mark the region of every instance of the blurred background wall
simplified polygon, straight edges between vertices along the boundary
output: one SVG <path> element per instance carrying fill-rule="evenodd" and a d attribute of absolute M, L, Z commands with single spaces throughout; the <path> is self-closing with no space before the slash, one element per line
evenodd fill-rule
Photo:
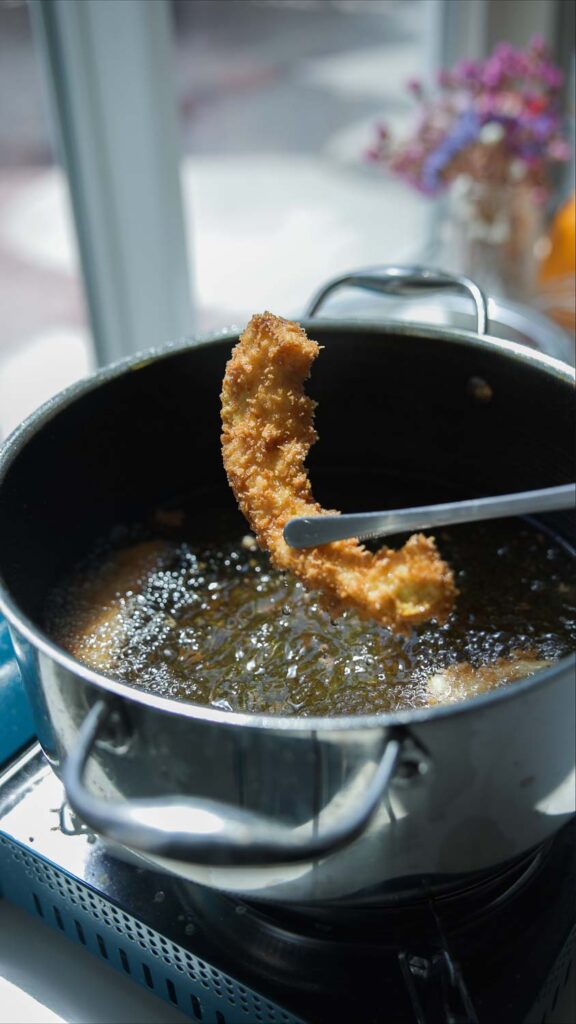
<path fill-rule="evenodd" d="M 173 0 L 0 0 L 0 379 L 0 433 L 5 433 L 29 410 L 54 391 L 101 362 L 186 334 L 242 321 L 264 305 L 282 314 L 297 315 L 312 292 L 330 276 L 362 265 L 415 260 L 426 254 L 432 219 L 430 202 L 365 160 L 365 152 L 379 118 L 401 131 L 414 110 L 405 82 L 416 75 L 431 79 L 438 68 L 464 57 L 483 57 L 500 38 L 523 46 L 535 32 L 543 35 L 568 75 L 573 64 L 574 3 L 567 0 Z"/>

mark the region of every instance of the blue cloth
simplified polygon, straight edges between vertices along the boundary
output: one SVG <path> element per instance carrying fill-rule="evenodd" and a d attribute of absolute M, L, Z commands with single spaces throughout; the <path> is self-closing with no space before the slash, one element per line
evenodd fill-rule
<path fill-rule="evenodd" d="M 15 659 L 14 653 L 6 621 L 0 616 L 0 767 L 34 736 L 34 729 L 29 705 Z"/>

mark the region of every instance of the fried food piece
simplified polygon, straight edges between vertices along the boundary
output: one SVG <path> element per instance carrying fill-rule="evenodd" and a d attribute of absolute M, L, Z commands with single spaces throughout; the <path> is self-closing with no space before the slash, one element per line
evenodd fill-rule
<path fill-rule="evenodd" d="M 493 689 L 502 684 L 516 681 L 531 675 L 551 664 L 550 660 L 540 659 L 531 651 L 515 653 L 512 657 L 498 659 L 492 663 L 475 668 L 467 662 L 461 662 L 432 675 L 427 682 L 430 704 L 438 704 L 455 703 L 478 695 Z"/>
<path fill-rule="evenodd" d="M 287 520 L 298 515 L 323 515 L 323 508 L 315 501 L 304 463 L 309 450 L 317 438 L 313 425 L 314 402 L 304 394 L 303 385 L 320 350 L 299 325 L 267 313 L 253 317 L 234 350 L 226 368 L 222 392 L 222 445 L 224 466 L 234 494 L 261 546 L 269 551 L 275 567 L 292 570 L 306 586 L 319 591 L 328 610 L 335 616 L 350 607 L 363 618 L 372 618 L 399 634 L 408 632 L 410 627 L 432 618 L 444 620 L 452 607 L 456 592 L 451 571 L 441 559 L 432 539 L 414 534 L 399 551 L 383 547 L 374 555 L 353 538 L 302 551 L 290 548 L 281 535 Z"/>

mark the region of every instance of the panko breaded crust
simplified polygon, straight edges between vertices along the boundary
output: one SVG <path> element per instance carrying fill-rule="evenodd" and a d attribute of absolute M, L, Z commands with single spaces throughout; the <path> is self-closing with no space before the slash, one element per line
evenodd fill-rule
<path fill-rule="evenodd" d="M 313 424 L 315 403 L 304 393 L 304 383 L 321 348 L 297 324 L 267 313 L 254 316 L 239 340 L 226 367 L 222 391 L 222 448 L 224 465 L 231 488 L 258 541 L 269 553 L 276 568 L 291 570 L 308 587 L 319 591 L 328 610 L 335 616 L 350 608 L 364 618 L 371 618 L 399 633 L 407 633 L 410 627 L 432 618 L 444 621 L 452 606 L 456 592 L 451 569 L 440 558 L 433 539 L 414 534 L 399 551 L 383 547 L 374 555 L 353 538 L 304 550 L 292 549 L 283 540 L 283 527 L 294 516 L 327 514 L 314 499 L 304 463 L 310 448 L 317 438 Z"/>
<path fill-rule="evenodd" d="M 493 663 L 475 667 L 467 662 L 461 662 L 450 666 L 432 675 L 427 682 L 430 705 L 459 702 L 489 691 L 502 684 L 514 682 L 532 675 L 553 663 L 549 660 L 541 658 L 532 650 L 514 652 L 511 656 L 496 659 Z"/>

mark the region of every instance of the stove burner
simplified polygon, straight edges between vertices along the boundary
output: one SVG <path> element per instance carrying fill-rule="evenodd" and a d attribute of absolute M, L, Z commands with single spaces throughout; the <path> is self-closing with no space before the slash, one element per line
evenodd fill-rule
<path fill-rule="evenodd" d="M 247 901 L 215 891 L 195 886 L 183 886 L 182 900 L 206 921 L 215 937 L 219 937 L 224 945 L 237 944 L 245 960 L 286 984 L 302 984 L 314 957 L 314 974 L 327 956 L 333 968 L 335 958 L 349 963 L 350 956 L 364 962 L 371 952 L 378 956 L 403 949 L 417 941 L 420 949 L 433 953 L 449 939 L 481 925 L 500 906 L 509 904 L 540 870 L 549 848 L 548 844 L 499 869 L 450 886 L 435 887 L 425 879 L 418 880 L 419 895 L 358 907 L 345 904 L 281 905 Z"/>
<path fill-rule="evenodd" d="M 569 825 L 563 840 L 558 839 L 503 867 L 451 887 L 435 888 L 420 879 L 420 897 L 362 907 L 328 905 L 291 907 L 249 902 L 195 886 L 181 886 L 182 903 L 201 921 L 225 957 L 233 950 L 234 963 L 240 961 L 248 979 L 290 994 L 293 1010 L 316 1024 L 358 1019 L 357 991 L 362 990 L 362 1019 L 365 1024 L 380 1024 L 384 1005 L 394 1006 L 394 1024 L 437 1024 L 441 1022 L 509 1024 L 511 1009 L 501 995 L 513 976 L 513 957 L 521 957 L 524 973 L 537 950 L 540 954 L 532 969 L 541 974 L 540 910 L 550 902 L 559 871 L 569 875 L 573 888 L 576 877 L 571 851 L 575 836 Z M 563 921 L 566 935 L 572 922 L 570 910 Z"/>
<path fill-rule="evenodd" d="M 370 906 L 289 907 L 243 902 L 139 865 L 118 860 L 102 842 L 84 832 L 67 812 L 58 814 L 63 798 L 62 787 L 34 746 L 0 775 L 0 879 L 5 896 L 87 948 L 198 1020 L 234 1024 L 241 1019 L 279 1024 L 448 1024 L 540 1024 L 553 1019 L 571 1020 L 567 987 L 576 948 L 576 818 L 562 828 L 548 845 L 499 870 L 439 886 L 423 879 Z M 548 1016 L 559 998 L 567 1010 L 562 1018 Z"/>

